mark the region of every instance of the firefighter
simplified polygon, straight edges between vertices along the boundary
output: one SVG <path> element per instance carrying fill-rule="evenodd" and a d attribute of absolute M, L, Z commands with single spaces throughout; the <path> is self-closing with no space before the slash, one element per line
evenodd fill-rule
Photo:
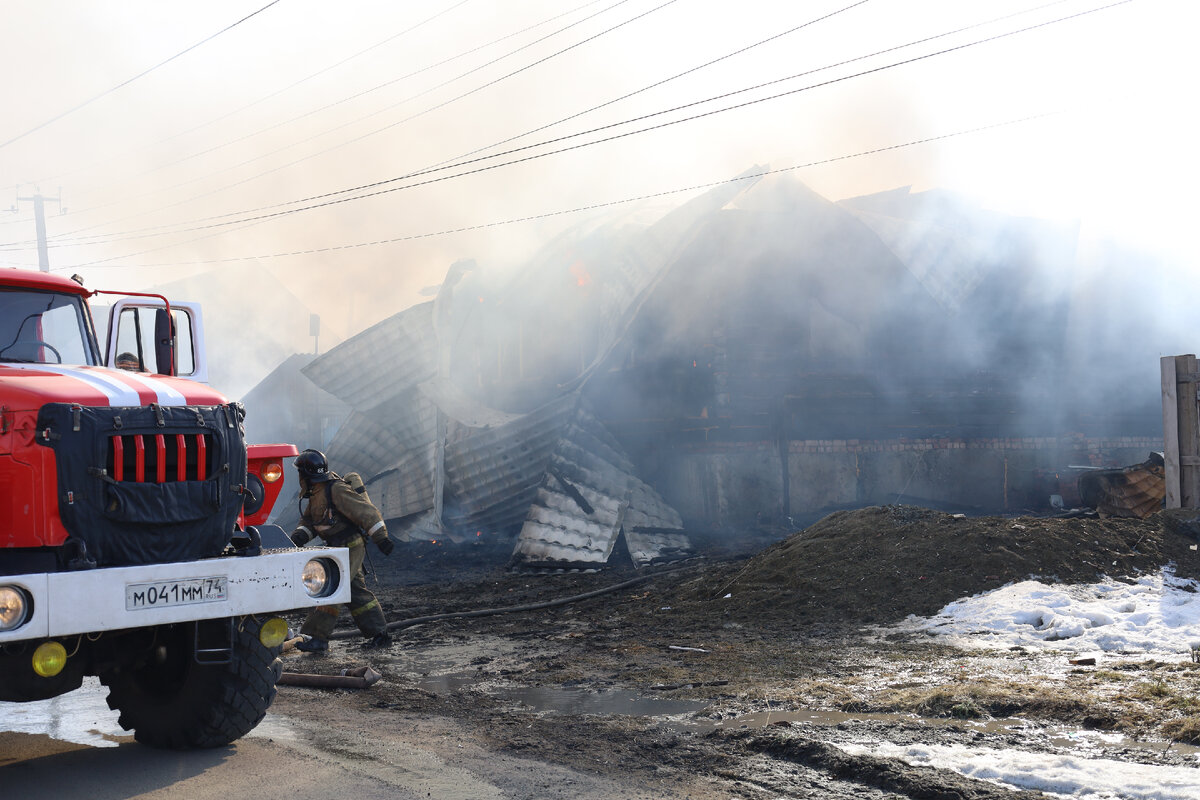
<path fill-rule="evenodd" d="M 116 357 L 115 364 L 117 368 L 129 371 L 143 371 L 138 357 L 130 352 L 123 352 Z"/>
<path fill-rule="evenodd" d="M 395 549 L 381 514 L 364 492 L 329 470 L 326 458 L 319 450 L 307 449 L 296 457 L 295 464 L 300 482 L 301 523 L 291 534 L 292 542 L 301 547 L 319 535 L 328 545 L 349 547 L 351 590 L 349 609 L 356 624 L 366 640 L 363 647 L 380 648 L 391 645 L 384 614 L 376 597 L 367 587 L 362 567 L 368 537 L 386 557 Z M 296 647 L 304 652 L 325 652 L 340 609 L 340 605 L 327 605 L 311 609 L 299 632 L 307 638 Z"/>

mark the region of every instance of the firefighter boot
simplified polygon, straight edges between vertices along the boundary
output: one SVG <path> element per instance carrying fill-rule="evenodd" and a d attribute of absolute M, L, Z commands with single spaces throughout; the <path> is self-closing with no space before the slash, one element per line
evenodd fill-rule
<path fill-rule="evenodd" d="M 384 649 L 390 647 L 392 643 L 388 633 L 386 631 L 376 634 L 362 644 L 362 648 L 367 649 Z"/>
<path fill-rule="evenodd" d="M 309 637 L 296 644 L 296 649 L 304 652 L 315 653 L 327 653 L 329 648 L 328 642 L 323 639 L 315 637 Z"/>

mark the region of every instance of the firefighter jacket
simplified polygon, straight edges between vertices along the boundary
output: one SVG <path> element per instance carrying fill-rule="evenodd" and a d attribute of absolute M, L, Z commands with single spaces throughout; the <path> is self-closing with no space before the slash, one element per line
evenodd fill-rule
<path fill-rule="evenodd" d="M 309 485 L 302 493 L 301 500 L 307 500 L 307 504 L 302 504 L 301 523 L 292 535 L 293 541 L 300 544 L 318 536 L 332 546 L 342 546 L 361 533 L 378 545 L 388 538 L 388 532 L 380 512 L 370 500 L 364 489 L 357 490 L 346 480 L 334 474 L 330 480 Z"/>

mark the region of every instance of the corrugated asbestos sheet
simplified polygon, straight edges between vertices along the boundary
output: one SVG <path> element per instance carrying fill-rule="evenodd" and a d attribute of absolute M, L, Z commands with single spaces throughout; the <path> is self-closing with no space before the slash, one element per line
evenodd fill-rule
<path fill-rule="evenodd" d="M 623 523 L 626 540 L 632 560 L 638 564 L 682 558 L 690 554 L 692 550 L 690 540 L 682 530 L 682 519 L 676 510 L 672 507 L 649 485 L 634 476 L 631 487 L 629 505 L 625 512 Z"/>
<path fill-rule="evenodd" d="M 484 406 L 447 380 L 439 378 L 422 383 L 419 388 L 424 398 L 449 418 L 460 425 L 473 429 L 485 429 L 505 426 L 520 420 L 524 415 L 504 412 Z"/>
<path fill-rule="evenodd" d="M 678 514 L 633 474 L 633 466 L 606 429 L 580 402 L 575 405 L 570 423 L 565 426 L 528 511 L 514 551 L 513 563 L 530 567 L 603 564 L 610 558 L 624 528 L 626 545 L 633 560 L 638 566 L 662 558 L 681 558 L 691 551 Z M 639 533 L 631 533 L 629 511 L 635 496 L 643 509 L 634 514 L 645 529 Z"/>
<path fill-rule="evenodd" d="M 351 470 L 357 471 L 366 480 L 389 468 L 395 463 L 398 453 L 403 453 L 405 449 L 400 438 L 394 434 L 391 426 L 379 422 L 360 412 L 354 411 L 348 416 L 326 451 L 332 469 L 342 474 Z"/>
<path fill-rule="evenodd" d="M 366 411 L 397 397 L 416 384 L 434 376 L 436 369 L 437 343 L 432 321 L 434 303 L 430 301 L 413 307 L 380 322 L 315 359 L 301 371 L 321 388 L 359 410 Z"/>
<path fill-rule="evenodd" d="M 503 426 L 471 430 L 470 435 L 447 445 L 445 458 L 446 488 L 443 517 L 447 525 L 470 535 L 476 530 L 488 532 L 515 528 L 521 524 L 547 466 L 564 424 L 566 410 L 570 407 L 564 400 L 555 402 Z"/>
<path fill-rule="evenodd" d="M 419 384 L 415 384 L 392 399 L 366 412 L 369 417 L 379 423 L 386 425 L 404 450 L 419 450 L 435 440 L 437 435 L 438 408 L 426 395 Z"/>
<path fill-rule="evenodd" d="M 977 243 L 953 230 L 931 223 L 898 219 L 866 211 L 850 208 L 852 212 L 876 234 L 943 308 L 952 311 L 957 310 L 964 299 L 976 289 L 994 265 L 995 257 L 981 252 Z"/>
<path fill-rule="evenodd" d="M 424 394 L 419 386 L 414 385 L 396 397 L 365 413 L 353 412 L 342 425 L 329 447 L 327 454 L 335 470 L 343 473 L 352 469 L 359 472 L 368 486 L 372 499 L 386 519 L 402 519 L 432 510 L 435 505 L 434 477 L 437 470 L 437 424 L 438 408 Z M 398 528 L 392 531 L 404 541 L 404 529 Z"/>
<path fill-rule="evenodd" d="M 370 496 L 385 518 L 397 521 L 389 524 L 389 532 L 402 541 L 418 538 L 437 539 L 441 534 L 440 528 L 430 527 L 427 520 L 418 519 L 434 514 L 435 500 L 434 479 L 436 467 L 435 443 L 431 442 L 423 448 L 407 452 L 390 468 L 370 478 L 366 483 Z"/>
<path fill-rule="evenodd" d="M 389 533 L 393 534 L 401 541 L 438 541 L 444 538 L 444 531 L 434 508 L 427 511 L 412 515 L 399 521 L 389 521 Z"/>
<path fill-rule="evenodd" d="M 1145 518 L 1162 509 L 1166 491 L 1164 457 L 1159 453 L 1152 453 L 1149 459 L 1141 464 L 1115 469 L 1101 470 L 1085 473 L 1078 478 L 1078 487 L 1081 501 L 1087 506 L 1096 508 L 1101 517 Z"/>

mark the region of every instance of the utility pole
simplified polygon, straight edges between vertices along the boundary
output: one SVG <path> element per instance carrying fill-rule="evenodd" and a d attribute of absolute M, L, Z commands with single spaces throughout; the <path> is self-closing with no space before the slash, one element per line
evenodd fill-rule
<path fill-rule="evenodd" d="M 48 252 L 44 210 L 44 203 L 47 201 L 60 203 L 60 214 L 66 211 L 61 208 L 61 188 L 59 189 L 59 197 L 48 198 L 40 194 L 40 190 L 36 190 L 34 195 L 30 197 L 17 197 L 17 202 L 34 202 L 35 222 L 38 244 L 39 266 L 41 272 L 49 272 Z"/>

